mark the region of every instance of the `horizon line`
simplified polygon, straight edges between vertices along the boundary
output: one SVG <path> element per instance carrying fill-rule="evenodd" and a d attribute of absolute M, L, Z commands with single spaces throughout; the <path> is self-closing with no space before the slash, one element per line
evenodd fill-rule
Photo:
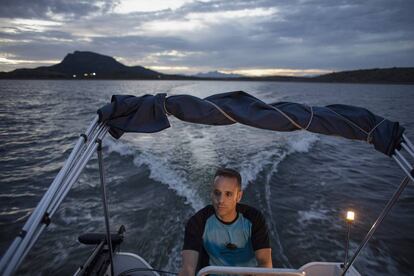
<path fill-rule="evenodd" d="M 312 68 L 302 69 L 278 67 L 270 68 L 262 68 L 258 67 L 254 68 L 248 68 L 244 67 L 235 69 L 223 68 L 200 67 L 196 66 L 192 67 L 190 66 L 148 65 L 142 64 L 136 65 L 132 65 L 123 58 L 112 57 L 118 62 L 127 66 L 141 66 L 148 69 L 156 71 L 163 74 L 181 75 L 186 76 L 191 76 L 202 73 L 218 72 L 224 74 L 234 74 L 239 75 L 242 77 L 265 77 L 276 76 L 299 77 L 305 77 L 316 76 L 338 72 L 362 70 L 397 68 L 414 68 L 414 67 L 395 67 L 379 68 L 381 67 L 350 69 L 324 69 Z M 2 73 L 9 73 L 18 69 L 35 69 L 39 67 L 53 65 L 61 63 L 62 60 L 25 60 L 13 59 L 9 57 L 0 57 L 0 68 L 5 67 L 12 66 L 15 68 L 12 68 L 7 71 L 0 69 Z M 24 67 L 15 67 L 13 65 L 21 65 Z"/>

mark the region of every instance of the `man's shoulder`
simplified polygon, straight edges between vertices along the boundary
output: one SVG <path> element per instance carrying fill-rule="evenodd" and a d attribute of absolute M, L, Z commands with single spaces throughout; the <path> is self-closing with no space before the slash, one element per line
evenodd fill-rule
<path fill-rule="evenodd" d="M 193 217 L 206 216 L 210 216 L 214 214 L 215 212 L 214 207 L 212 205 L 208 205 L 198 211 L 193 215 Z"/>
<path fill-rule="evenodd" d="M 251 213 L 260 214 L 262 213 L 257 209 L 251 206 L 246 204 L 238 203 L 236 209 L 237 207 L 237 211 L 243 214 L 247 213 Z"/>
<path fill-rule="evenodd" d="M 252 226 L 252 233 L 251 231 L 252 239 L 252 243 L 254 251 L 264 248 L 270 248 L 269 229 L 267 225 L 266 220 L 262 213 L 257 209 L 247 205 L 241 204 L 239 208 L 243 215 L 243 217 L 250 221 Z"/>
<path fill-rule="evenodd" d="M 203 208 L 198 211 L 191 217 L 190 216 L 189 222 L 198 223 L 205 223 L 205 221 L 215 213 L 214 208 L 212 205 L 207 205 L 207 206 Z"/>
<path fill-rule="evenodd" d="M 254 223 L 255 222 L 259 220 L 264 220 L 264 217 L 262 213 L 257 209 L 251 206 L 244 204 L 238 203 L 237 206 L 237 211 L 240 213 L 247 219 Z"/>

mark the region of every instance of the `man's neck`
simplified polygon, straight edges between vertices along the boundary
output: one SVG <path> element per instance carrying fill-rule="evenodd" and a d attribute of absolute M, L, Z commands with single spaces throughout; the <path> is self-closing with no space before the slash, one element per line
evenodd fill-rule
<path fill-rule="evenodd" d="M 219 220 L 225 223 L 231 223 L 235 221 L 238 216 L 238 215 L 237 211 L 234 211 L 234 213 L 227 215 L 223 217 L 224 216 L 220 216 L 216 213 L 217 218 L 219 218 Z"/>

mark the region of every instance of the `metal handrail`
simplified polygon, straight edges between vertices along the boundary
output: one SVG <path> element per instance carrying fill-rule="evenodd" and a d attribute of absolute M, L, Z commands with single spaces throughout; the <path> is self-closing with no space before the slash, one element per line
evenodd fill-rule
<path fill-rule="evenodd" d="M 250 275 L 252 274 L 257 275 L 262 275 L 285 276 L 305 276 L 305 273 L 306 272 L 294 269 L 274 268 L 247 267 L 241 267 L 219 266 L 207 266 L 200 270 L 197 274 L 197 276 L 204 276 L 209 274 L 213 274 L 242 275 Z"/>

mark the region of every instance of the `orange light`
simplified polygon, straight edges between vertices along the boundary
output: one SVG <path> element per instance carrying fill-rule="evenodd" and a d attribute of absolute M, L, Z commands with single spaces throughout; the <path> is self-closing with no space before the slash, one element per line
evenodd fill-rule
<path fill-rule="evenodd" d="M 349 221 L 354 221 L 355 217 L 355 213 L 352 211 L 347 211 L 347 214 L 346 219 Z"/>

